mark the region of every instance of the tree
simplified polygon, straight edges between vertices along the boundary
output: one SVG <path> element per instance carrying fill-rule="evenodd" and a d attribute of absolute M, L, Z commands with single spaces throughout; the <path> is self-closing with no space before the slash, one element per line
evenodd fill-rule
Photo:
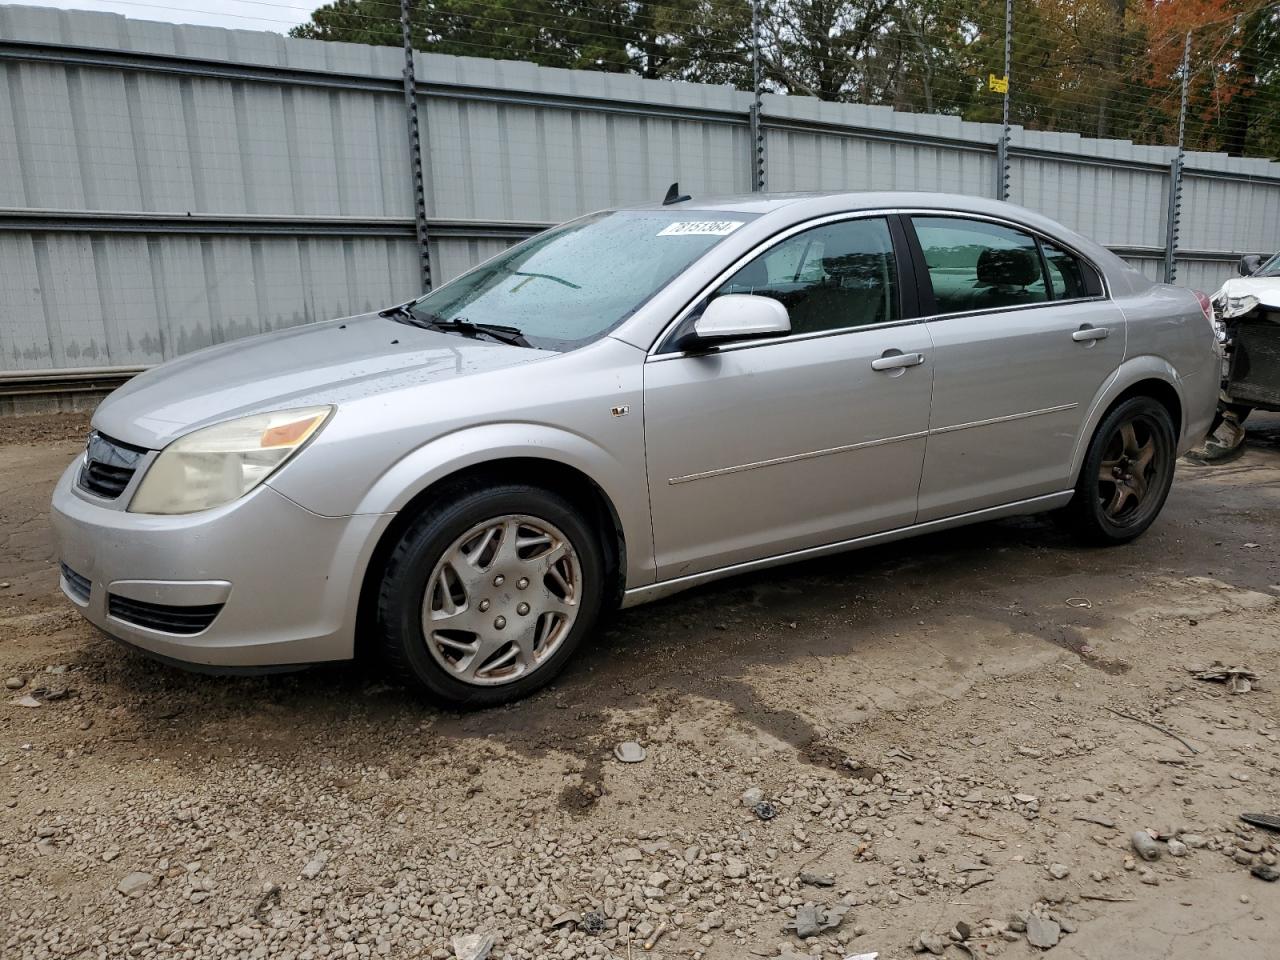
<path fill-rule="evenodd" d="M 753 81 L 751 58 L 751 9 L 749 0 L 692 0 L 686 3 L 670 3 L 661 5 L 656 20 L 659 29 L 668 39 L 668 59 L 663 76 L 694 82 L 729 84 L 739 89 L 750 89 Z"/>
<path fill-rule="evenodd" d="M 1176 137 L 1183 42 L 1188 29 L 1193 33 L 1188 145 L 1270 157 L 1280 149 L 1280 9 L 1267 0 L 1016 0 L 1010 119 L 1029 128 L 1171 144 Z M 980 121 L 999 121 L 1002 99 L 987 88 L 987 75 L 1004 73 L 1005 0 L 759 0 L 762 74 L 767 91 L 890 106 L 897 110 L 949 114 Z M 415 48 L 463 56 L 521 60 L 549 66 L 632 73 L 648 78 L 720 83 L 751 89 L 751 0 L 414 0 L 411 23 Z M 331 0 L 290 33 L 297 37 L 399 46 L 399 4 L 393 0 Z"/>
<path fill-rule="evenodd" d="M 1280 11 L 1267 0 L 1149 0 L 1144 15 L 1152 113 L 1160 118 L 1165 143 L 1176 137 L 1183 43 L 1188 30 L 1192 35 L 1186 141 L 1189 149 L 1224 150 L 1228 153 L 1275 157 L 1280 150 L 1280 115 L 1277 111 L 1280 84 Z"/>
<path fill-rule="evenodd" d="M 385 0 L 335 0 L 313 11 L 310 22 L 292 28 L 288 35 L 300 38 L 380 45 L 400 44 L 399 4 Z"/>
<path fill-rule="evenodd" d="M 723 43 L 730 37 L 712 25 L 726 22 L 719 16 L 731 5 L 749 10 L 744 1 L 706 0 L 694 6 L 692 22 L 685 4 L 654 2 L 612 2 L 605 0 L 414 0 L 410 21 L 415 48 L 444 54 L 525 61 L 551 66 L 637 73 L 650 79 L 675 75 L 701 61 L 707 43 Z M 398 46 L 402 43 L 399 4 L 388 0 L 334 0 L 313 12 L 310 22 L 291 29 L 291 37 Z"/>

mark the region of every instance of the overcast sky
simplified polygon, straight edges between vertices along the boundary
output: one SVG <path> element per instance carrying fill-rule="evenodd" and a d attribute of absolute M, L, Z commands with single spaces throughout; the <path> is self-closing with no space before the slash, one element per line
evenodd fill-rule
<path fill-rule="evenodd" d="M 325 1 L 320 0 L 310 3 L 306 0 L 16 0 L 17 4 L 84 10 L 105 11 L 121 14 L 130 18 L 285 33 L 291 27 L 308 19 L 310 12 Z"/>

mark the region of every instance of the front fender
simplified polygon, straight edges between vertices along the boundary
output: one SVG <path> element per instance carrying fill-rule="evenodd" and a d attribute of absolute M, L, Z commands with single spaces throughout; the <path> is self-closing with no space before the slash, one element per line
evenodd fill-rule
<path fill-rule="evenodd" d="M 613 506 L 627 546 L 627 588 L 649 584 L 654 580 L 652 536 L 642 444 L 637 451 L 613 452 L 582 435 L 545 424 L 521 422 L 498 422 L 460 429 L 434 439 L 402 456 L 374 481 L 354 513 L 392 513 L 402 511 L 411 500 L 433 484 L 464 469 L 497 460 L 523 458 L 545 460 L 573 468 L 595 482 Z M 635 453 L 634 463 L 626 454 Z"/>
<path fill-rule="evenodd" d="M 1183 421 L 1175 426 L 1178 431 L 1178 449 L 1181 454 L 1199 438 L 1188 439 L 1198 419 L 1194 392 L 1185 379 L 1166 359 L 1153 355 L 1142 355 L 1125 360 L 1099 390 L 1093 400 L 1074 448 L 1071 473 L 1072 483 L 1076 481 L 1090 442 L 1099 424 L 1115 400 L 1128 389 L 1143 381 L 1157 380 L 1171 387 L 1178 396 Z"/>

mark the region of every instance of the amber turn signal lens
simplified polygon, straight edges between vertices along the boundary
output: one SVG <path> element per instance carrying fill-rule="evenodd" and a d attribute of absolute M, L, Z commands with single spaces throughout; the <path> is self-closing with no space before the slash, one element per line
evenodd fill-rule
<path fill-rule="evenodd" d="M 285 424 L 274 426 L 263 432 L 260 443 L 261 448 L 270 448 L 284 446 L 296 446 L 306 439 L 318 423 L 323 420 L 324 416 L 315 416 Z"/>

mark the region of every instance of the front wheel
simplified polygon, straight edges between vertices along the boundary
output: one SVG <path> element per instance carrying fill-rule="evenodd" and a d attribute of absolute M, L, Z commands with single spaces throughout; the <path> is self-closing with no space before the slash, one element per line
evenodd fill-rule
<path fill-rule="evenodd" d="M 517 699 L 548 683 L 560 671 L 595 623 L 603 594 L 603 561 L 597 536 L 567 501 L 551 491 L 521 484 L 503 484 L 469 489 L 428 510 L 406 529 L 388 560 L 379 595 L 378 614 L 388 664 L 401 679 L 419 684 L 436 699 L 457 707 L 482 707 Z"/>
<path fill-rule="evenodd" d="M 1162 404 L 1148 397 L 1134 397 L 1120 404 L 1105 417 L 1093 436 L 1081 469 L 1073 499 L 1065 511 L 1073 531 L 1085 541 L 1098 544 L 1118 544 L 1131 541 L 1147 530 L 1163 507 L 1172 483 L 1176 453 L 1176 434 L 1168 411 Z"/>

